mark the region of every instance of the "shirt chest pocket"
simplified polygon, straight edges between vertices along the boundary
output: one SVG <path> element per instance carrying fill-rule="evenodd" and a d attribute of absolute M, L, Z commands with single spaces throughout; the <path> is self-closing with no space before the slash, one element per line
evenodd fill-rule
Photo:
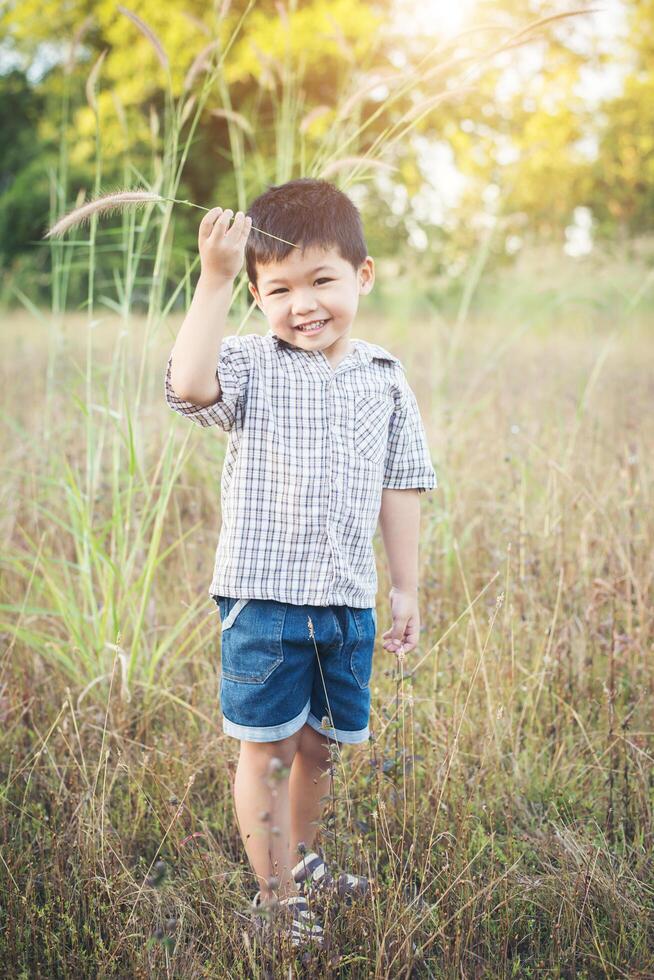
<path fill-rule="evenodd" d="M 363 458 L 377 464 L 383 460 L 387 444 L 388 430 L 388 425 L 393 408 L 389 400 L 380 394 L 360 395 L 355 402 L 354 413 L 354 447 L 357 454 Z"/>

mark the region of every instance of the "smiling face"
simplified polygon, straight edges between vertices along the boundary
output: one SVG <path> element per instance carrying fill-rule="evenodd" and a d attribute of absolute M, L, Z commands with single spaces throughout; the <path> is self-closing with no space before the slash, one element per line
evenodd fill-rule
<path fill-rule="evenodd" d="M 356 273 L 350 263 L 342 258 L 336 248 L 326 249 L 312 247 L 302 251 L 295 249 L 281 262 L 257 266 L 258 288 L 249 282 L 250 292 L 267 319 L 274 334 L 288 343 L 305 350 L 322 350 L 329 357 L 343 356 L 349 349 L 349 333 L 358 308 L 359 296 L 371 291 L 374 281 L 374 261 L 368 255 Z M 314 332 L 304 332 L 297 327 L 314 321 L 327 321 Z"/>

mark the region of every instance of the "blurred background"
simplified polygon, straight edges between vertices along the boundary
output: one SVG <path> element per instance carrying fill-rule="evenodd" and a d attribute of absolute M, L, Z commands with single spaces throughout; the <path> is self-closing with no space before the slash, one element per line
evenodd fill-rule
<path fill-rule="evenodd" d="M 654 165 L 654 3 L 608 0 L 582 7 L 573 3 L 476 0 L 372 3 L 331 0 L 284 6 L 278 2 L 205 4 L 189 0 L 144 0 L 132 9 L 155 34 L 151 41 L 117 3 L 23 0 L 5 4 L 0 52 L 0 220 L 1 304 L 51 304 L 52 253 L 42 237 L 49 220 L 95 193 L 127 186 L 154 187 L 168 163 L 174 99 L 181 142 L 189 140 L 176 195 L 200 205 L 242 208 L 268 185 L 298 176 L 327 176 L 349 193 L 362 211 L 370 253 L 425 295 L 444 303 L 470 285 L 470 270 L 482 263 L 485 275 L 518 265 L 535 286 L 572 274 L 590 255 L 618 256 L 639 266 L 622 285 L 633 294 L 650 262 Z M 166 278 L 171 290 L 194 256 L 199 211 L 179 206 Z M 94 274 L 100 298 L 116 301 L 115 284 L 124 260 L 115 220 L 102 222 L 102 261 Z M 88 299 L 87 264 L 82 243 L 68 272 L 66 304 L 79 310 Z M 204 94 L 198 94 L 217 40 L 225 57 L 220 77 Z M 356 154 L 374 162 L 351 173 L 336 161 Z M 156 250 L 144 246 L 138 273 L 147 279 Z M 133 290 L 132 309 L 147 305 L 147 283 Z M 172 308 L 182 309 L 187 299 L 182 292 Z"/>

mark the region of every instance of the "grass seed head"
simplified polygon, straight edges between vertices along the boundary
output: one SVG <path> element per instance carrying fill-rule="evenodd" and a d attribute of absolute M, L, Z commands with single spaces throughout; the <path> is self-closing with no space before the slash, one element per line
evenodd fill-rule
<path fill-rule="evenodd" d="M 130 206 L 141 206 L 153 203 L 161 203 L 164 199 L 159 195 L 151 192 L 126 190 L 98 197 L 79 207 L 73 209 L 57 221 L 46 233 L 45 238 L 60 237 L 71 228 L 79 226 L 90 219 L 93 214 L 104 214 Z"/>
<path fill-rule="evenodd" d="M 183 85 L 183 91 L 186 92 L 191 88 L 197 76 L 208 67 L 212 53 L 218 46 L 218 42 L 214 40 L 204 47 L 195 58 L 188 71 L 185 77 Z"/>
<path fill-rule="evenodd" d="M 252 126 L 248 119 L 241 114 L 235 111 L 226 109 L 214 109 L 210 111 L 210 115 L 216 118 L 225 119 L 233 122 L 249 135 L 253 135 L 254 131 Z"/>
<path fill-rule="evenodd" d="M 137 15 L 130 10 L 119 4 L 116 8 L 134 23 L 151 44 L 165 72 L 169 73 L 169 60 L 161 43 L 152 29 Z"/>

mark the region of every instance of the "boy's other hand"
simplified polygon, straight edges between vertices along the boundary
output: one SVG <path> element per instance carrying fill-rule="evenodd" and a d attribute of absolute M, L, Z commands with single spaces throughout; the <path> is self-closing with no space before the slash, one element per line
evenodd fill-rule
<path fill-rule="evenodd" d="M 416 647 L 420 631 L 420 622 L 418 604 L 418 597 L 416 591 L 405 591 L 392 587 L 389 594 L 393 626 L 382 634 L 383 648 L 396 654 L 405 655 Z"/>
<path fill-rule="evenodd" d="M 245 247 L 252 224 L 252 219 L 241 211 L 237 212 L 230 227 L 230 219 L 233 215 L 233 210 L 216 207 L 207 212 L 199 225 L 198 242 L 203 277 L 218 280 L 234 280 L 243 263 Z"/>

